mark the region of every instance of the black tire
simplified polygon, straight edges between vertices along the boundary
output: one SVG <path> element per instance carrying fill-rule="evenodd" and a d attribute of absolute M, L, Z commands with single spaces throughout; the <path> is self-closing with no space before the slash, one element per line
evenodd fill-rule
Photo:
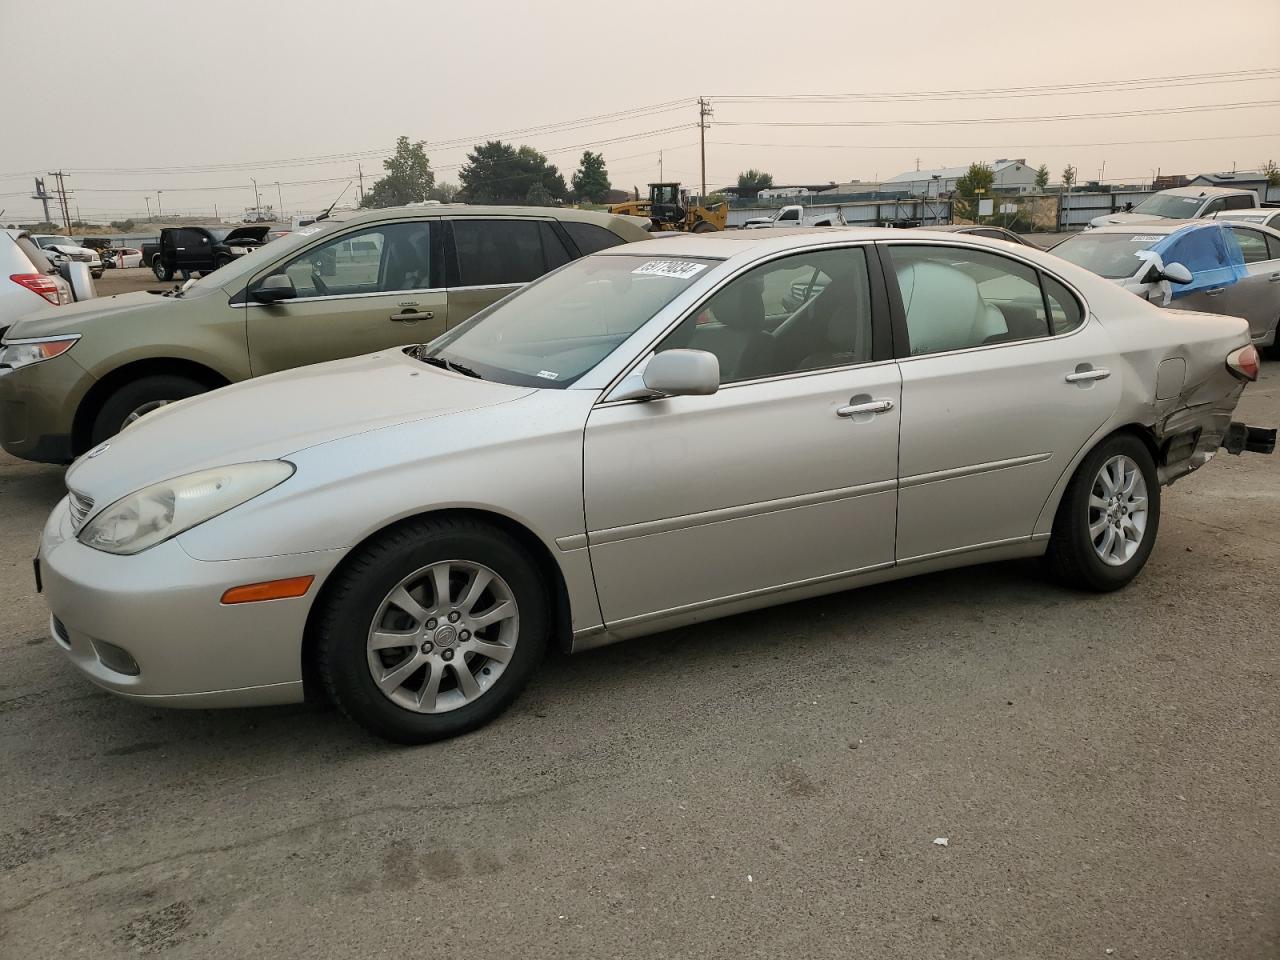
<path fill-rule="evenodd" d="M 704 220 L 698 222 L 694 225 L 692 233 L 701 233 L 716 232 L 717 230 L 714 224 Z"/>
<path fill-rule="evenodd" d="M 1125 586 L 1141 571 L 1153 549 L 1158 532 L 1160 516 L 1160 490 L 1154 461 L 1146 443 L 1131 433 L 1119 433 L 1106 438 L 1084 458 L 1069 482 L 1056 514 L 1046 558 L 1049 570 L 1058 579 L 1074 587 L 1099 592 L 1113 591 Z M 1134 554 L 1122 565 L 1109 565 L 1099 556 L 1089 532 L 1090 516 L 1090 496 L 1103 465 L 1118 455 L 1126 456 L 1139 467 L 1146 487 L 1147 513 L 1142 537 Z"/>
<path fill-rule="evenodd" d="M 161 402 L 171 402 L 207 392 L 208 387 L 200 382 L 177 375 L 160 374 L 143 377 L 124 386 L 109 396 L 96 415 L 91 432 L 91 444 L 96 445 L 120 432 L 129 416 L 135 411 L 147 404 Z"/>
<path fill-rule="evenodd" d="M 158 280 L 165 282 L 171 280 L 173 276 L 172 271 L 163 264 L 161 257 L 157 255 L 152 259 L 152 270 Z"/>
<path fill-rule="evenodd" d="M 546 651 L 550 624 L 547 584 L 534 561 L 516 539 L 479 521 L 457 518 L 429 518 L 397 526 L 359 551 L 327 584 L 315 624 L 315 666 L 330 699 L 350 718 L 378 737 L 402 744 L 419 744 L 460 735 L 488 723 L 512 703 L 527 684 Z M 402 579 L 434 563 L 449 560 L 482 564 L 503 579 L 510 588 L 519 612 L 519 626 L 514 652 L 496 682 L 472 701 L 442 714 L 418 713 L 393 702 L 379 690 L 369 667 L 367 648 L 369 632 L 385 598 Z"/>
<path fill-rule="evenodd" d="M 228 256 L 223 255 L 216 258 L 214 265 L 214 270 L 220 269 L 232 262 L 232 258 Z"/>

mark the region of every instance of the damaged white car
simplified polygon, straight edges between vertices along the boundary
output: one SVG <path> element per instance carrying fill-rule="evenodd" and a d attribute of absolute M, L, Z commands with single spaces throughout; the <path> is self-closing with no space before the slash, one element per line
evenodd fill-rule
<path fill-rule="evenodd" d="M 79 670 L 103 687 L 146 704 L 196 707 L 283 703 L 320 693 L 378 735 L 408 743 L 455 735 L 488 721 L 516 697 L 552 643 L 574 651 L 742 611 L 965 564 L 1044 554 L 1054 574 L 1085 589 L 1116 590 L 1140 572 L 1157 540 L 1161 486 L 1201 466 L 1219 450 L 1269 452 L 1276 432 L 1232 422 L 1232 411 L 1259 364 L 1244 320 L 1156 308 L 1105 280 L 1043 252 L 983 238 L 925 231 L 829 229 L 783 236 L 763 231 L 675 237 L 615 247 L 564 266 L 421 347 L 395 349 L 259 378 L 168 406 L 143 418 L 78 461 L 43 533 L 36 570 L 51 606 L 51 633 Z"/>

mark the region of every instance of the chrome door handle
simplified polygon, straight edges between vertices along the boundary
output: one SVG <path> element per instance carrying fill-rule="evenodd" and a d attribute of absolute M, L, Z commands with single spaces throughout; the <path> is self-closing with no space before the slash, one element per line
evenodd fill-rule
<path fill-rule="evenodd" d="M 1224 291 L 1225 287 L 1221 287 L 1210 289 L 1205 291 L 1206 295 L 1210 297 L 1214 297 L 1220 295 Z"/>
<path fill-rule="evenodd" d="M 390 321 L 413 323 L 423 319 L 431 320 L 435 315 L 430 311 L 421 312 L 413 311 L 408 311 L 401 313 L 394 314 L 389 317 Z"/>
<path fill-rule="evenodd" d="M 1107 379 L 1111 374 L 1110 370 L 1106 368 L 1093 368 L 1095 369 L 1078 370 L 1065 376 L 1066 383 L 1074 383 Z"/>
<path fill-rule="evenodd" d="M 1280 282 L 1280 273 L 1274 273 L 1269 278 L 1269 282 Z"/>
<path fill-rule="evenodd" d="M 876 414 L 888 412 L 894 408 L 894 401 L 885 399 L 841 406 L 836 411 L 837 417 L 850 418 L 862 414 Z"/>

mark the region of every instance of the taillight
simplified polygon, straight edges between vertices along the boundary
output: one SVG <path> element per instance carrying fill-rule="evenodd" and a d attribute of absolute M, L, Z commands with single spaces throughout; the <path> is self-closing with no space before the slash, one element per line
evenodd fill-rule
<path fill-rule="evenodd" d="M 44 274 L 15 274 L 10 276 L 10 280 L 40 295 L 52 304 L 56 305 L 60 303 L 58 286 L 52 277 Z"/>
<path fill-rule="evenodd" d="M 1257 380 L 1260 372 L 1260 362 L 1259 355 L 1255 347 L 1251 344 L 1234 351 L 1227 356 L 1226 363 L 1228 370 L 1234 375 L 1241 379 L 1252 382 Z"/>

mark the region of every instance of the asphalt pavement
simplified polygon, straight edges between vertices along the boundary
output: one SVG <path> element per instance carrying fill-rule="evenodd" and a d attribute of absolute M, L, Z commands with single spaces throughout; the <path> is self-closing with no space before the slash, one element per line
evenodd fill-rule
<path fill-rule="evenodd" d="M 895 958 L 1276 958 L 1280 953 L 1280 627 L 1280 458 L 1223 455 L 1166 491 L 1159 541 L 1146 571 L 1125 591 L 1098 597 L 1050 585 L 1031 561 L 970 568 L 739 616 L 573 657 L 553 656 L 515 707 L 490 727 L 452 742 L 406 749 L 374 741 L 330 710 L 303 708 L 171 713 L 117 701 L 80 678 L 46 634 L 46 609 L 32 587 L 30 560 L 43 519 L 61 494 L 61 471 L 0 457 L 0 958 L 214 957 Z M 1246 391 L 1239 415 L 1253 423 L 1280 424 L 1280 363 Z"/>

